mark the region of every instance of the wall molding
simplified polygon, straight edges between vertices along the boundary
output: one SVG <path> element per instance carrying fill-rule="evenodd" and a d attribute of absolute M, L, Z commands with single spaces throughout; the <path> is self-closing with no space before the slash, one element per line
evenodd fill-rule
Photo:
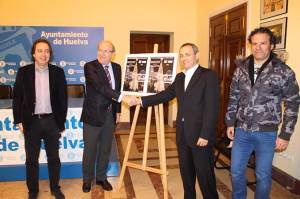
<path fill-rule="evenodd" d="M 298 195 L 300 195 L 300 180 L 297 179 L 274 166 L 273 165 L 272 172 L 272 178 L 282 186 L 288 190 L 292 193 Z"/>

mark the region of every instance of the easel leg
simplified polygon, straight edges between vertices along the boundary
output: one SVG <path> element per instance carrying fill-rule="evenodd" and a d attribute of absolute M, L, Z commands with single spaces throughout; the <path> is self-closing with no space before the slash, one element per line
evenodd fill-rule
<path fill-rule="evenodd" d="M 165 135 L 164 122 L 163 105 L 164 104 L 159 104 L 159 114 L 160 124 L 159 129 L 160 127 L 160 148 L 161 164 L 161 168 L 163 172 L 162 178 L 162 182 L 164 191 L 164 199 L 167 199 L 168 197 L 167 179 L 167 175 L 166 160 L 165 140 Z"/>
<path fill-rule="evenodd" d="M 157 105 L 155 106 L 154 107 L 155 113 L 156 129 L 157 135 L 157 139 L 159 154 L 160 165 L 160 169 L 162 169 L 161 164 L 162 166 L 161 151 L 161 145 L 160 138 L 161 140 L 160 128 L 159 113 L 158 105 Z"/>
<path fill-rule="evenodd" d="M 120 175 L 118 188 L 120 189 L 122 185 L 123 179 L 124 177 L 127 164 L 130 150 L 133 138 L 135 131 L 137 121 L 140 109 L 140 105 L 137 105 L 135 111 L 132 126 L 130 132 L 128 143 L 126 149 L 125 155 L 124 158 Z"/>
<path fill-rule="evenodd" d="M 152 111 L 152 107 L 148 107 L 147 114 L 146 126 L 145 135 L 144 145 L 143 156 L 143 161 L 142 166 L 143 164 L 143 169 L 145 169 L 147 162 L 148 147 L 149 143 L 150 128 L 151 120 Z"/>

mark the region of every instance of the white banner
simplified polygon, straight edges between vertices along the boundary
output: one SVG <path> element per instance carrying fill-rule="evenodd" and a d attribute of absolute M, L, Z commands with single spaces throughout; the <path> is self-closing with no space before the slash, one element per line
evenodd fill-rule
<path fill-rule="evenodd" d="M 21 165 L 25 164 L 25 159 L 26 159 L 24 147 L 24 136 L 13 123 L 12 109 L 0 109 L 0 166 L 5 165 Z M 84 144 L 83 145 L 82 130 L 83 126 L 82 122 L 79 122 L 82 108 L 68 108 L 67 120 L 65 124 L 66 130 L 62 133 L 62 137 L 60 139 L 60 156 L 61 162 L 81 162 Z M 46 153 L 44 149 L 43 142 L 39 160 L 41 164 L 42 163 L 46 163 L 47 161 Z"/>

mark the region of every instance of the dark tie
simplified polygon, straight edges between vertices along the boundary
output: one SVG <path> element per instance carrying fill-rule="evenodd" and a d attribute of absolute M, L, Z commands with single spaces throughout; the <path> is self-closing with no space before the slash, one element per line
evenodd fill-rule
<path fill-rule="evenodd" d="M 111 88 L 112 88 L 112 80 L 108 69 L 109 67 L 107 64 L 105 67 L 104 65 L 105 72 L 108 80 Z M 112 104 L 110 104 L 107 109 L 107 111 L 111 112 L 112 110 Z"/>
<path fill-rule="evenodd" d="M 186 76 L 187 75 L 183 74 L 183 79 L 182 77 L 183 81 L 183 87 L 184 93 L 186 91 L 185 84 L 185 80 Z"/>
<path fill-rule="evenodd" d="M 110 74 L 108 69 L 109 67 L 107 64 L 105 67 L 104 65 L 105 72 L 108 80 L 111 88 L 112 88 L 112 82 Z"/>

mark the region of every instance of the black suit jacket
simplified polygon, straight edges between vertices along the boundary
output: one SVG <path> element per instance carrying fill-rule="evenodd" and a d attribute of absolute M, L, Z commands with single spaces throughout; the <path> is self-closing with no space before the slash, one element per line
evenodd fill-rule
<path fill-rule="evenodd" d="M 13 108 L 14 124 L 21 123 L 25 129 L 29 126 L 32 121 L 35 107 L 35 99 L 36 94 L 35 91 L 35 64 L 31 64 L 26 66 L 19 68 L 16 79 L 13 92 Z M 48 64 L 49 72 L 49 78 L 50 98 L 52 111 L 60 131 L 63 131 L 65 128 L 64 124 L 66 119 L 68 104 L 68 99 L 67 92 L 65 75 L 63 69 L 54 65 Z"/>
<path fill-rule="evenodd" d="M 176 124 L 177 128 L 184 117 L 184 136 L 182 131 L 177 131 L 177 135 L 176 139 L 178 144 L 181 139 L 185 139 L 189 146 L 196 146 L 199 137 L 209 140 L 209 145 L 213 145 L 215 140 L 215 129 L 217 122 L 219 110 L 219 100 L 220 92 L 218 78 L 217 74 L 211 70 L 199 66 L 193 75 L 185 91 L 184 89 L 185 73 L 179 73 L 176 77 L 174 82 L 164 91 L 152 96 L 142 97 L 142 102 L 143 106 L 147 106 L 166 102 L 176 97 L 178 108 Z"/>
<path fill-rule="evenodd" d="M 89 124 L 95 126 L 102 126 L 105 121 L 106 116 L 108 107 L 112 104 L 112 111 L 115 120 L 116 114 L 121 112 L 121 104 L 117 102 L 120 95 L 121 81 L 121 67 L 119 64 L 112 62 L 111 63 L 114 75 L 115 83 L 115 89 L 113 90 L 110 86 L 109 82 L 102 64 L 99 63 L 98 60 L 94 60 L 85 64 L 84 68 L 84 72 L 86 80 L 86 95 L 84 100 L 82 113 L 81 117 L 81 121 Z"/>

